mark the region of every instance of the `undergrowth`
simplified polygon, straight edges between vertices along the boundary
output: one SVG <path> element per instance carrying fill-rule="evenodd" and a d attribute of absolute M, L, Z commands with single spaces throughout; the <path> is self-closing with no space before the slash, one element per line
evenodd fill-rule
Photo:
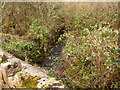
<path fill-rule="evenodd" d="M 107 27 L 101 27 L 101 24 L 100 27 L 97 29 L 96 30 L 97 25 L 92 27 L 95 28 L 91 31 L 87 28 L 86 28 L 83 30 L 79 31 L 79 36 L 75 35 L 78 34 L 76 31 L 72 31 L 70 35 L 69 33 L 69 39 L 63 51 L 64 55 L 62 59 L 64 63 L 69 64 L 69 67 L 62 67 L 66 68 L 63 73 L 67 78 L 69 78 L 71 84 L 69 86 L 73 88 L 76 87 L 81 87 L 104 88 L 104 87 L 111 88 L 115 88 L 119 87 L 117 86 L 119 82 L 116 82 L 117 78 L 119 78 L 119 69 L 120 69 L 118 64 L 119 62 L 118 57 L 119 53 L 117 41 L 118 41 L 118 30 L 114 30 Z M 115 77 L 114 79 L 112 78 Z"/>
<path fill-rule="evenodd" d="M 30 63 L 42 63 L 46 59 L 49 54 L 48 51 L 50 51 L 57 43 L 61 41 L 63 37 L 67 37 L 68 39 L 64 48 L 61 57 L 60 55 L 61 60 L 56 69 L 60 68 L 58 78 L 60 74 L 63 78 L 64 75 L 68 82 L 67 86 L 73 88 L 77 87 L 80 88 L 116 88 L 120 87 L 119 85 L 120 81 L 119 74 L 119 69 L 120 69 L 118 57 L 119 52 L 118 47 L 118 27 L 119 29 L 118 22 L 118 3 L 103 2 L 105 3 L 100 2 L 94 3 L 69 3 L 63 2 L 65 3 L 56 2 L 52 3 L 42 2 L 38 3 L 28 2 L 15 3 L 6 2 L 3 8 L 2 27 L 2 33 L 0 34 L 2 37 L 2 48 L 7 51 L 20 58 Z M 57 73 L 53 73 L 52 76 L 56 75 Z M 30 78 L 33 79 L 35 78 Z"/>

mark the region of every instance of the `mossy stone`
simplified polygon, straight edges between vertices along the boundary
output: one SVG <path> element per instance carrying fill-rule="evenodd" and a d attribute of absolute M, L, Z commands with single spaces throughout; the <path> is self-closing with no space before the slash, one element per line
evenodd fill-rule
<path fill-rule="evenodd" d="M 32 76 L 29 77 L 29 78 L 22 83 L 22 87 L 29 88 L 37 88 L 37 85 L 38 81 L 40 78 Z"/>

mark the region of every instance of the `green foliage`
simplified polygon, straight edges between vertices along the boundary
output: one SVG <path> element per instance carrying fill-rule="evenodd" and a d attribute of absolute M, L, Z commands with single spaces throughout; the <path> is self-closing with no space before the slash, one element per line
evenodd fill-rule
<path fill-rule="evenodd" d="M 58 74 L 54 72 L 52 73 L 47 74 L 50 75 L 52 77 L 56 77 L 57 75 Z"/>
<path fill-rule="evenodd" d="M 68 38 L 66 45 L 63 50 L 63 57 L 59 58 L 52 58 L 57 61 L 61 59 L 61 63 L 65 64 L 63 69 L 64 73 L 67 77 L 70 82 L 68 86 L 73 88 L 76 87 L 83 87 L 87 88 L 89 87 L 94 88 L 98 87 L 99 88 L 114 88 L 112 87 L 119 88 L 118 75 L 119 68 L 118 61 L 118 56 L 119 52 L 117 43 L 118 39 L 118 32 L 117 28 L 118 16 L 118 10 L 117 3 L 108 3 L 104 2 L 94 3 L 50 3 L 46 2 L 34 3 L 30 2 L 22 3 L 11 3 L 7 2 L 3 10 L 2 25 L 3 32 L 2 33 L 2 40 L 3 38 L 2 48 L 16 56 L 20 58 L 29 62 L 36 62 L 41 63 L 47 57 L 48 53 L 48 49 L 52 49 L 55 45 L 55 44 L 60 42 L 64 36 Z M 24 84 L 24 86 L 30 88 L 34 88 L 36 83 L 36 78 L 30 77 Z M 65 30 L 65 34 L 60 35 L 62 30 Z M 51 76 L 55 76 L 57 74 L 52 72 Z M 31 82 L 34 86 L 29 86 Z M 35 82 L 33 81 L 30 80 L 35 80 Z"/>
<path fill-rule="evenodd" d="M 64 69 L 64 74 L 66 75 L 72 80 L 70 85 L 68 86 L 73 87 L 82 87 L 80 86 L 86 87 L 90 87 L 94 88 L 98 85 L 99 88 L 110 87 L 108 86 L 107 86 L 109 81 L 110 81 L 116 72 L 113 71 L 118 67 L 117 64 L 119 62 L 114 61 L 118 58 L 118 53 L 117 49 L 118 47 L 116 43 L 115 44 L 113 43 L 118 41 L 117 36 L 118 30 L 113 30 L 107 27 L 98 26 L 100 27 L 98 29 L 94 28 L 93 29 L 91 32 L 88 28 L 80 31 L 73 31 L 69 38 L 71 39 L 67 42 L 67 43 L 63 51 L 64 55 L 65 53 L 64 61 L 68 63 L 70 67 L 65 70 Z M 110 82 L 114 83 L 109 86 L 112 87 L 115 82 L 116 84 L 115 80 Z M 102 76 L 108 71 L 110 72 L 105 75 L 106 76 Z M 76 37 L 79 32 L 80 37 Z M 116 36 L 111 36 L 114 34 Z M 115 39 L 115 41 L 111 41 L 114 39 Z M 110 48 L 111 46 L 111 50 Z M 114 69 L 113 67 L 114 65 Z M 104 85 L 103 83 L 104 81 Z M 117 85 L 116 87 L 118 87 Z M 117 33 L 114 33 L 115 32 Z"/>
<path fill-rule="evenodd" d="M 55 44 L 56 43 L 55 40 L 57 40 L 59 36 L 57 32 L 59 32 L 59 25 L 61 25 L 64 21 L 61 20 L 62 17 L 61 8 L 63 4 L 61 3 L 45 3 L 47 2 L 41 3 L 30 3 L 32 2 L 26 3 L 18 3 L 7 2 L 5 5 L 4 10 L 3 8 L 2 27 L 3 31 L 1 32 L 5 35 L 1 36 L 3 37 L 3 42 L 2 46 L 5 50 L 22 59 L 27 61 L 31 61 L 31 58 L 33 62 L 41 63 L 47 54 L 47 49 L 51 49 Z"/>
<path fill-rule="evenodd" d="M 32 60 L 36 59 L 36 61 L 31 61 L 34 62 L 41 62 L 42 60 L 41 56 L 42 58 L 42 52 L 37 44 L 34 43 L 29 41 L 29 42 L 25 40 L 21 40 L 23 39 L 19 38 L 19 35 L 18 37 L 14 36 L 11 37 L 11 36 L 4 34 L 2 35 L 4 36 L 3 41 L 5 41 L 5 40 L 7 41 L 2 43 L 2 48 L 11 53 L 14 53 L 12 54 L 19 58 L 23 60 L 28 61 L 24 59 L 28 59 L 29 62 L 32 62 L 29 60 L 34 59 Z"/>
<path fill-rule="evenodd" d="M 48 46 L 49 48 L 48 44 L 50 41 L 50 37 L 52 36 L 50 32 L 50 30 L 45 27 L 40 26 L 39 22 L 38 24 L 37 21 L 33 23 L 30 28 L 30 32 L 29 36 L 31 37 L 32 35 L 32 38 L 38 40 L 37 44 L 38 42 L 40 44 L 39 47 L 40 49 L 40 47 L 44 48 L 45 52 Z"/>

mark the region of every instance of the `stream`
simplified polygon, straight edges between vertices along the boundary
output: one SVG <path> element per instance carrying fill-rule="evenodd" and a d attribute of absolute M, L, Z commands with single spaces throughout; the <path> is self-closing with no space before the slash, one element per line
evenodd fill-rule
<path fill-rule="evenodd" d="M 58 65 L 59 62 L 60 64 L 60 59 L 59 58 L 62 52 L 64 46 L 66 45 L 67 37 L 63 37 L 61 41 L 54 47 L 53 48 L 50 52 L 49 50 L 49 54 L 50 54 L 42 65 L 41 67 L 47 70 L 55 70 L 57 65 Z"/>

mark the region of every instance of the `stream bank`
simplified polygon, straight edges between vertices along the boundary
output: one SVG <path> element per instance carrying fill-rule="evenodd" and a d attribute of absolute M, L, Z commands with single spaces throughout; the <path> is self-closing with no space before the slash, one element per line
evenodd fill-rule
<path fill-rule="evenodd" d="M 46 70 L 43 69 L 39 67 L 40 68 L 36 67 L 35 67 L 31 65 L 26 62 L 21 60 L 6 52 L 0 48 L 0 57 L 1 55 L 0 59 L 1 63 L 0 61 L 0 88 L 64 88 L 65 86 L 63 85 L 61 80 L 56 80 L 56 78 L 50 77 L 51 76 L 47 75 Z"/>

